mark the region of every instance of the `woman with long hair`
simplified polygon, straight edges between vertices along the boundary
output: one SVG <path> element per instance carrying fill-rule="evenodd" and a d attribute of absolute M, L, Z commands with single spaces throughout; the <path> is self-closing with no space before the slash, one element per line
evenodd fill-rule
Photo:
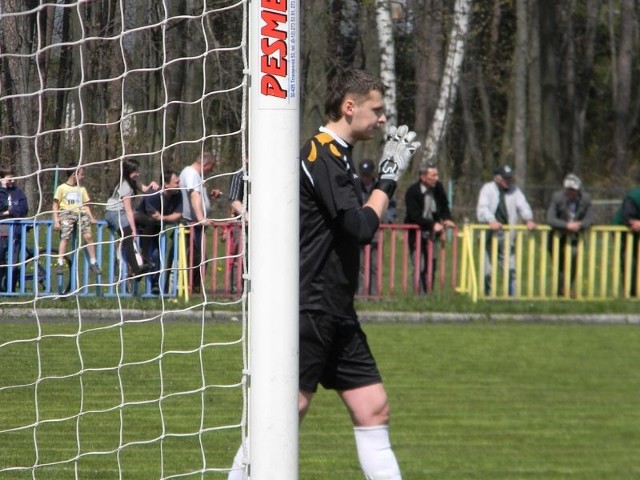
<path fill-rule="evenodd" d="M 111 196 L 108 200 L 106 206 L 105 219 L 111 230 L 121 238 L 122 252 L 130 273 L 135 276 L 146 273 L 148 269 L 147 265 L 140 266 L 136 258 L 136 252 L 134 244 L 135 240 L 138 235 L 134 218 L 134 197 L 141 191 L 146 192 L 152 189 L 158 189 L 159 185 L 155 182 L 145 185 L 138 182 L 139 174 L 139 162 L 134 159 L 126 159 L 122 162 L 121 175 L 119 181 L 116 185 Z"/>

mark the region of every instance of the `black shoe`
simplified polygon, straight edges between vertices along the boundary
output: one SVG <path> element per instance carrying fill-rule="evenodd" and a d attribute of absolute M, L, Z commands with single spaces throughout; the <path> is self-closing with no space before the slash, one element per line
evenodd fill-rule
<path fill-rule="evenodd" d="M 138 273 L 136 274 L 140 275 L 145 274 L 151 271 L 153 267 L 153 265 L 144 263 L 146 264 L 144 264 L 138 267 Z"/>
<path fill-rule="evenodd" d="M 154 295 L 158 295 L 160 294 L 160 290 L 158 285 L 153 285 L 151 288 L 151 294 Z"/>

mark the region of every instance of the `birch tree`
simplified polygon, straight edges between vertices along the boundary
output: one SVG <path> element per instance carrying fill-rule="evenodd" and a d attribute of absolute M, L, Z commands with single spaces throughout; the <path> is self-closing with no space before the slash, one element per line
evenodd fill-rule
<path fill-rule="evenodd" d="M 376 0 L 376 20 L 378 41 L 380 50 L 380 76 L 387 87 L 384 97 L 385 111 L 388 124 L 393 125 L 397 124 L 396 89 L 395 58 L 395 46 L 393 36 L 393 27 L 389 0 Z"/>
<path fill-rule="evenodd" d="M 425 140 L 422 156 L 422 161 L 434 162 L 437 156 L 449 122 L 449 118 L 454 108 L 465 49 L 465 43 L 469 22 L 471 0 L 456 0 L 454 8 L 454 15 L 446 63 L 440 90 L 438 105 L 436 109 L 431 127 Z"/>

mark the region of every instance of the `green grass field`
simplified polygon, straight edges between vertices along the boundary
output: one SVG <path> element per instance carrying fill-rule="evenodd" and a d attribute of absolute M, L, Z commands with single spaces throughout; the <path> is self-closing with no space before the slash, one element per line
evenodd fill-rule
<path fill-rule="evenodd" d="M 365 327 L 382 371 L 392 404 L 392 441 L 406 480 L 433 479 L 640 479 L 640 327 L 632 325 L 532 324 L 478 322 L 461 325 L 369 325 Z M 39 333 L 33 324 L 2 324 L 0 334 L 0 479 L 115 479 L 152 479 L 195 472 L 182 478 L 201 478 L 197 469 L 228 467 L 240 437 L 241 391 L 239 387 L 242 352 L 238 323 L 165 323 L 155 320 L 144 323 L 117 325 L 82 323 L 45 323 Z M 320 391 L 301 430 L 300 478 L 306 480 L 361 480 L 349 418 L 334 392 Z M 37 464 L 46 465 L 33 472 L 7 468 Z M 213 472 L 203 478 L 225 478 L 225 474 Z M 12 342 L 39 337 L 39 341 Z M 39 427 L 18 428 L 37 422 Z M 12 389 L 2 389 L 8 385 L 23 385 Z"/>

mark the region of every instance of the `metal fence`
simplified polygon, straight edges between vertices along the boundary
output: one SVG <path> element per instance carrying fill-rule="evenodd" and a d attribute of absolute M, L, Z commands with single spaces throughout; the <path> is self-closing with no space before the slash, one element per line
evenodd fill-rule
<path fill-rule="evenodd" d="M 474 301 L 486 299 L 515 299 L 538 300 L 550 299 L 589 300 L 636 297 L 639 293 L 640 273 L 637 263 L 639 238 L 625 227 L 598 225 L 578 237 L 565 240 L 544 224 L 530 232 L 522 225 L 504 227 L 500 233 L 492 232 L 487 225 L 467 224 L 460 230 L 453 228 L 438 236 L 424 235 L 416 225 L 389 224 L 381 226 L 373 243 L 362 248 L 358 297 L 363 298 L 379 298 L 447 292 L 470 295 Z M 59 234 L 54 231 L 52 221 L 0 221 L 0 251 L 4 251 L 4 261 L 0 262 L 0 296 L 42 296 L 76 295 L 87 296 L 158 296 L 151 288 L 152 275 L 159 275 L 161 295 L 186 297 L 194 293 L 193 272 L 199 267 L 206 291 L 220 296 L 237 297 L 242 293 L 245 280 L 245 238 L 239 221 L 215 222 L 205 236 L 203 262 L 194 267 L 192 226 L 167 226 L 158 237 L 160 258 L 152 271 L 134 278 L 129 275 L 119 252 L 120 242 L 103 222 L 97 223 L 94 236 L 97 258 L 103 272 L 99 275 L 92 274 L 82 238 L 74 238 L 70 245 L 65 273 L 57 273 Z"/>
<path fill-rule="evenodd" d="M 492 232 L 487 225 L 465 225 L 460 234 L 462 244 L 461 251 L 458 292 L 468 294 L 474 299 L 515 299 L 538 300 L 555 299 L 578 300 L 596 300 L 637 297 L 640 274 L 636 260 L 638 256 L 638 237 L 623 226 L 594 225 L 587 233 L 574 237 L 563 237 L 544 224 L 529 232 L 524 225 L 504 227 L 501 233 Z"/>
<path fill-rule="evenodd" d="M 94 243 L 96 250 L 96 258 L 102 272 L 97 275 L 91 272 L 84 242 L 81 235 L 74 234 L 65 257 L 64 269 L 57 271 L 59 235 L 54 229 L 52 221 L 12 220 L 0 222 L 0 294 L 6 296 L 58 296 L 71 294 L 86 296 L 152 296 L 151 285 L 153 276 L 157 275 L 163 295 L 174 296 L 183 293 L 186 284 L 184 242 L 185 234 L 179 226 L 167 226 L 158 236 L 160 259 L 154 270 L 136 277 L 130 276 L 120 254 L 119 241 L 110 230 L 105 222 L 101 221 L 95 226 Z"/>

